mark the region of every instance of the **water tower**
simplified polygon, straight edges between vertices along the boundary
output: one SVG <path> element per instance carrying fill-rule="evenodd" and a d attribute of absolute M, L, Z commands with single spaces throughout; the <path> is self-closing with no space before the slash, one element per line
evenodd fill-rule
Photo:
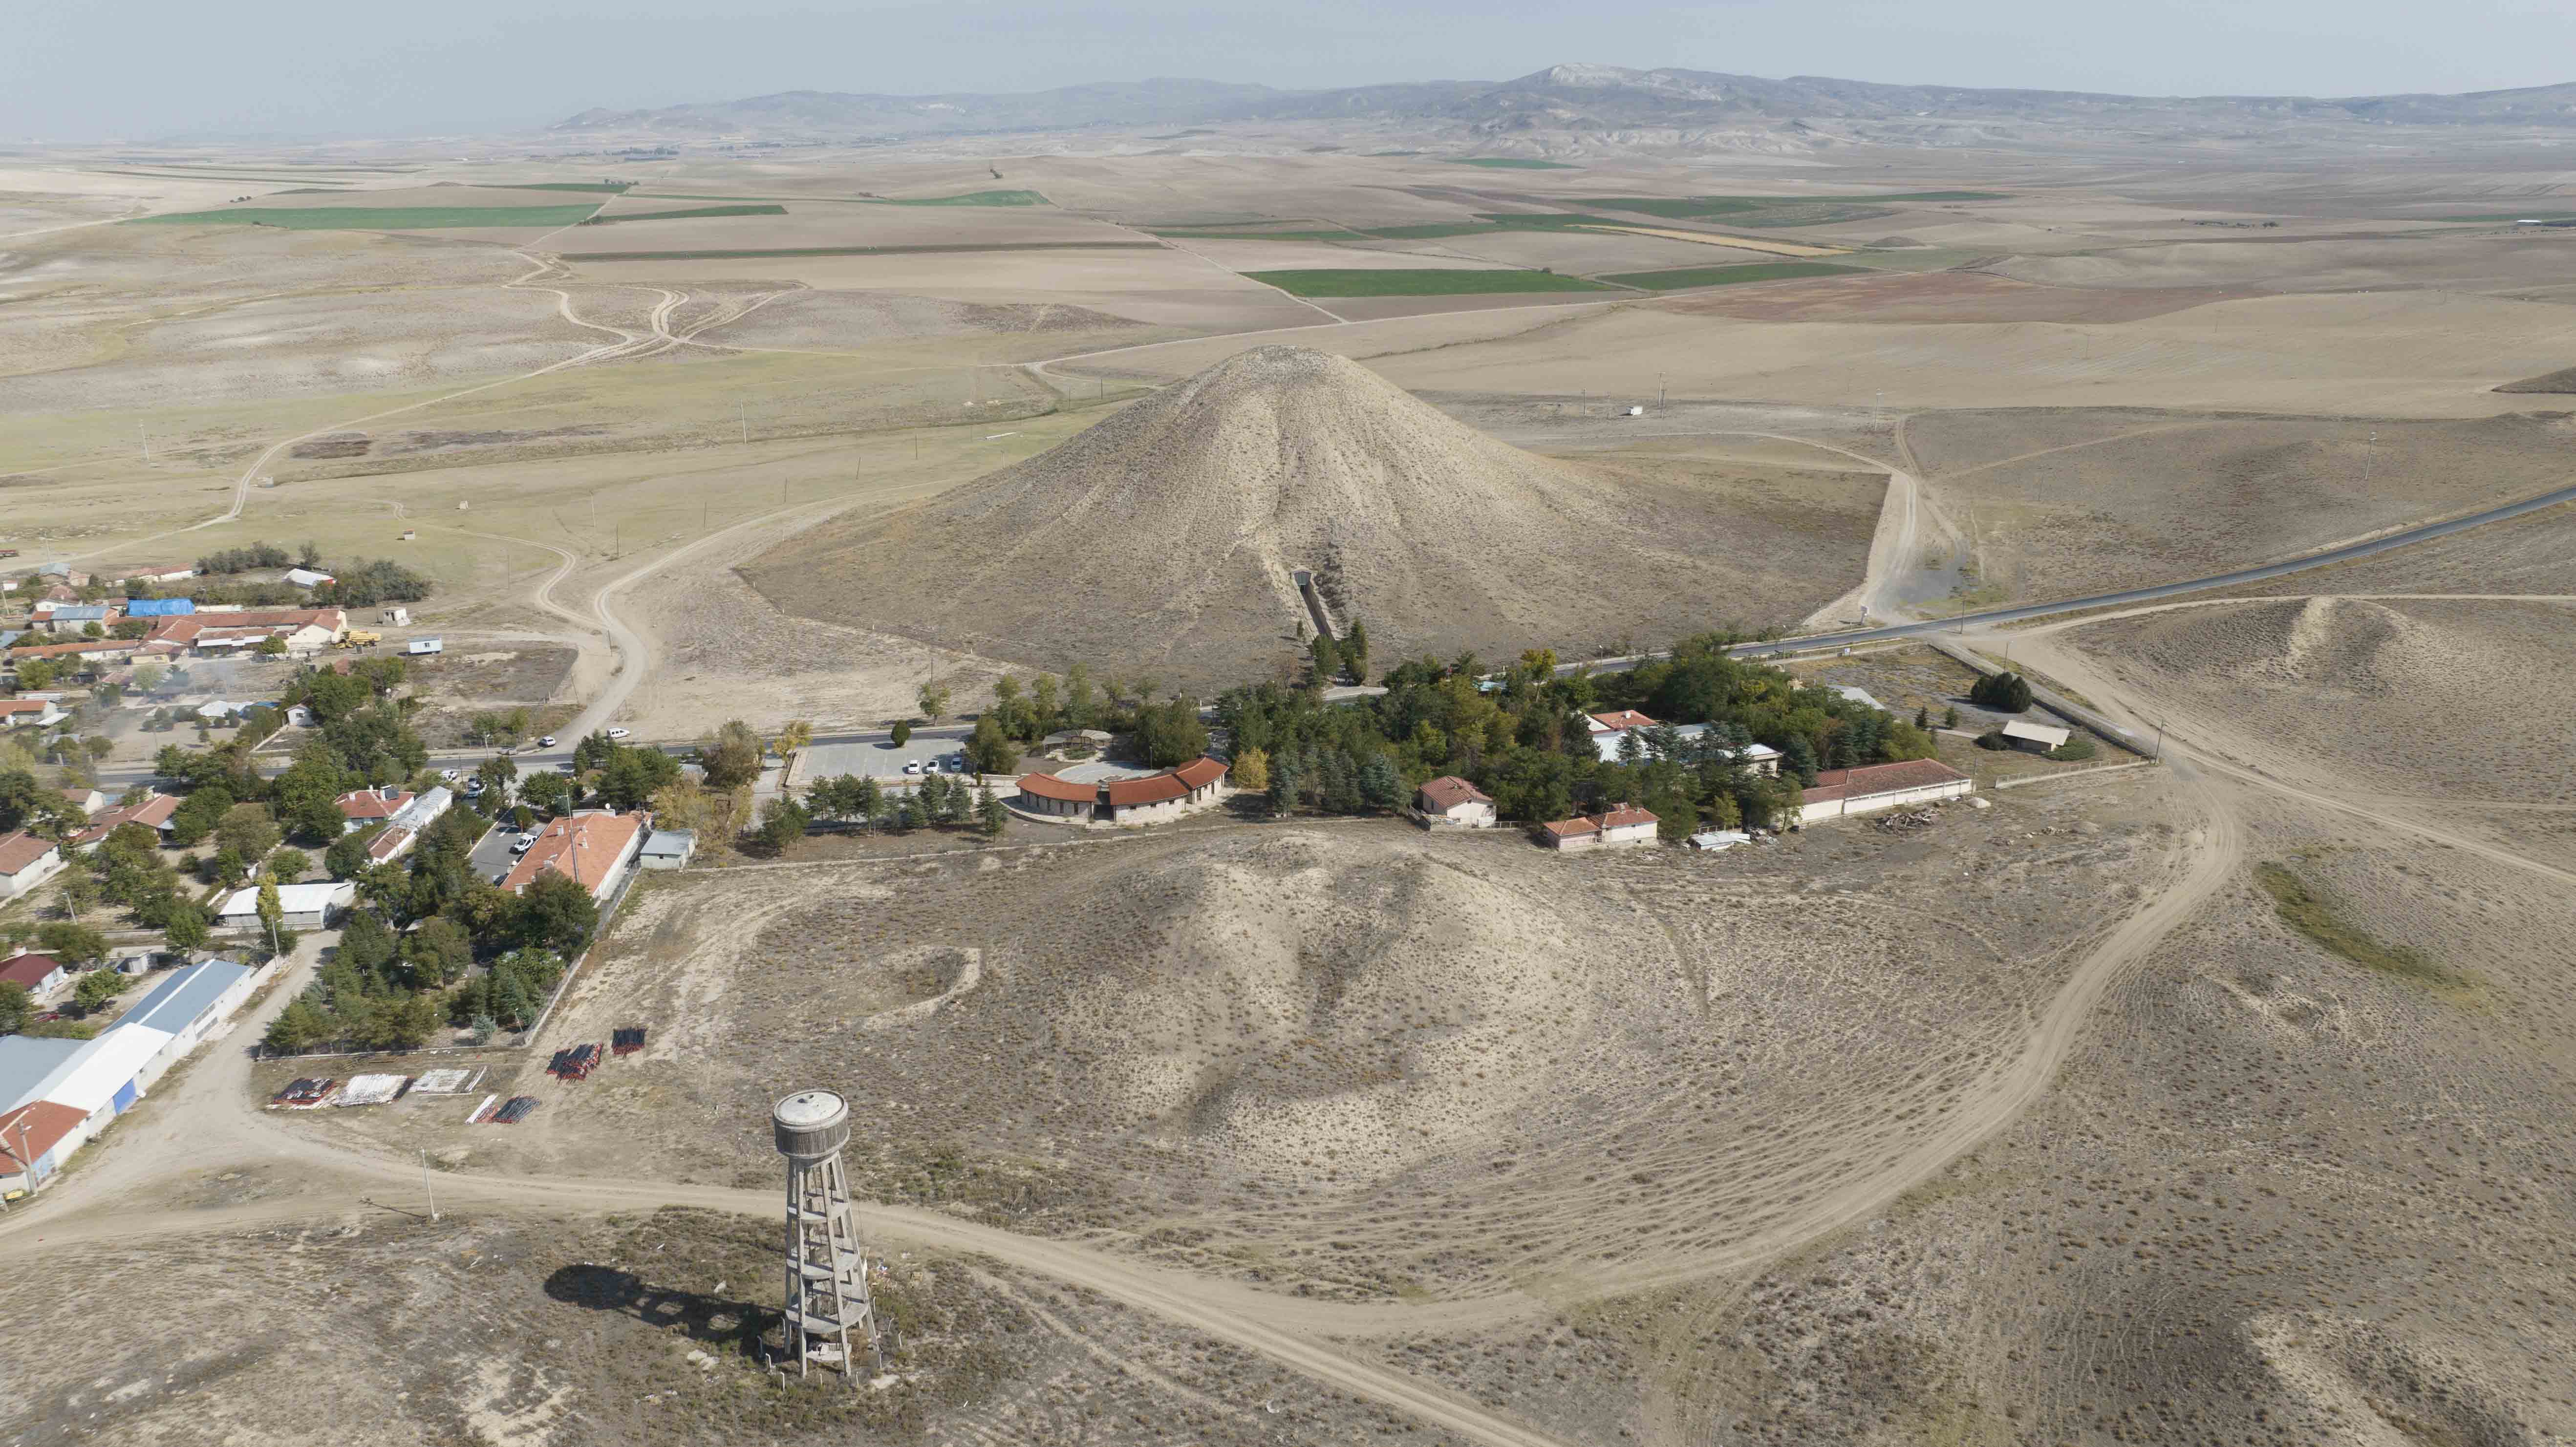
<path fill-rule="evenodd" d="M 773 1112 L 774 1144 L 786 1160 L 786 1215 L 785 1342 L 803 1377 L 814 1363 L 836 1366 L 854 1380 L 857 1374 L 855 1351 L 864 1353 L 871 1372 L 880 1366 L 867 1277 L 841 1156 L 849 1137 L 849 1108 L 834 1092 L 808 1089 L 779 1100 Z"/>

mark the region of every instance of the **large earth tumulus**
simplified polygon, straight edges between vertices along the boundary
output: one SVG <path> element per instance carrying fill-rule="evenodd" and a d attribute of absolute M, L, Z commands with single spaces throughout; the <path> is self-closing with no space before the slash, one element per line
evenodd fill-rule
<path fill-rule="evenodd" d="M 1078 662 L 1100 671 L 1202 689 L 1267 676 L 1300 653 L 1298 571 L 1313 573 L 1338 629 L 1365 623 L 1376 663 L 1426 652 L 1505 658 L 1531 647 L 1583 650 L 1624 638 L 1654 641 L 1767 614 L 1727 510 L 1707 490 L 1534 455 L 1477 433 L 1346 357 L 1276 344 L 1249 349 L 1129 406 L 1054 448 L 891 516 L 820 526 L 743 568 L 749 582 L 784 610 L 1057 671 Z"/>

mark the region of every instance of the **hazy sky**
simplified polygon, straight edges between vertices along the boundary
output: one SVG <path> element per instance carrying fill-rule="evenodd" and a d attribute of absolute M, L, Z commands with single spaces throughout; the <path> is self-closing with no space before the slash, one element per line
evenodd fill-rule
<path fill-rule="evenodd" d="M 435 4 L 370 5 L 338 0 L 28 0 L 0 45 L 0 140 L 142 138 L 203 131 L 383 135 L 507 129 L 546 123 L 594 105 L 629 108 L 802 89 L 904 93 L 1038 89 L 1087 81 L 1189 76 L 1308 88 L 1427 78 L 1504 79 L 1562 61 L 1884 81 L 2175 94 L 2242 93 L 2348 94 L 2502 88 L 2576 79 L 2576 0 L 1979 0 L 1754 0 L 1676 7 L 1568 4 L 1555 0 L 1311 0 L 1303 5 L 1143 1 L 1107 8 L 818 0 L 793 9 L 755 0 L 734 11 L 710 0 L 453 0 Z"/>

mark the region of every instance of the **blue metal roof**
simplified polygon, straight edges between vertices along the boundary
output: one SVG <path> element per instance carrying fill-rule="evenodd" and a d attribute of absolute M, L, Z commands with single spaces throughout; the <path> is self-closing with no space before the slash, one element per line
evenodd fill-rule
<path fill-rule="evenodd" d="M 137 599 L 129 602 L 126 609 L 128 616 L 137 617 L 180 616 L 194 614 L 195 606 L 192 599 L 184 598 L 167 599 Z"/>
<path fill-rule="evenodd" d="M 83 622 L 92 621 L 104 621 L 109 611 L 105 605 L 87 604 L 83 605 L 64 605 L 51 610 L 49 617 L 56 622 L 67 621 Z"/>
<path fill-rule="evenodd" d="M 215 1004 L 222 994 L 253 972 L 247 967 L 222 961 L 208 961 L 176 971 L 120 1019 L 120 1024 L 138 1024 L 175 1035 L 182 1032 Z"/>
<path fill-rule="evenodd" d="M 9 1035 L 0 1037 L 0 1112 L 11 1111 L 37 1096 L 46 1083 L 91 1041 Z"/>

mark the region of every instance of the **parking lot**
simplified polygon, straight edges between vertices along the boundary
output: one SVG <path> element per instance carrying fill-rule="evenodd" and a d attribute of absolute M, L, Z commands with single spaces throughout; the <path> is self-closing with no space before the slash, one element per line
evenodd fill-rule
<path fill-rule="evenodd" d="M 475 877 L 486 882 L 494 881 L 497 875 L 505 874 L 515 861 L 510 848 L 518 836 L 514 828 L 495 827 L 489 830 L 477 841 L 470 854 L 471 866 Z"/>
<path fill-rule="evenodd" d="M 963 739 L 953 736 L 916 735 L 900 747 L 881 741 L 821 744 L 809 746 L 797 760 L 796 781 L 801 787 L 823 778 L 852 774 L 882 778 L 904 778 L 906 763 L 920 763 L 926 767 L 960 752 Z"/>

